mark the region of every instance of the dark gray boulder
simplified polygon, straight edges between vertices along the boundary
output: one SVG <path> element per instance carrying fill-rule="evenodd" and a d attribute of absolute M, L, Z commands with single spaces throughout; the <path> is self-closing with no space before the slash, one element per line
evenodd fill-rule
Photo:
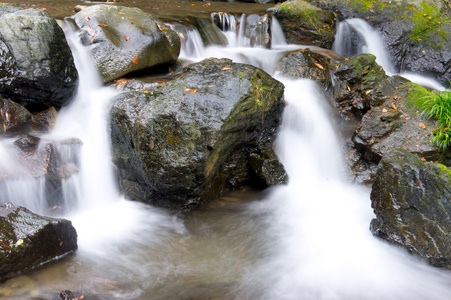
<path fill-rule="evenodd" d="M 42 108 L 54 106 L 59 107 L 70 101 L 75 92 L 78 81 L 78 74 L 74 64 L 71 51 L 67 43 L 63 32 L 54 19 L 50 18 L 45 12 L 33 9 L 21 10 L 4 5 L 0 5 L 0 95 L 32 109 L 35 107 Z"/>
<path fill-rule="evenodd" d="M 169 28 L 161 21 L 155 17 L 137 8 L 133 8 L 102 4 L 88 7 L 82 10 L 70 19 L 76 26 L 81 36 L 82 42 L 88 47 L 103 81 L 106 82 L 120 77 L 131 72 L 163 64 L 174 62 L 178 57 L 180 50 L 180 39 L 176 32 Z"/>
<path fill-rule="evenodd" d="M 412 253 L 421 257 L 434 266 L 451 269 L 451 170 L 442 165 L 429 162 L 424 162 L 418 157 L 406 151 L 397 150 L 385 155 L 381 161 L 371 193 L 372 206 L 377 218 L 372 221 L 371 229 L 374 234 L 389 242 L 400 246 Z"/>
<path fill-rule="evenodd" d="M 20 272 L 27 270 L 71 252 L 77 249 L 77 234 L 75 229 L 68 220 L 45 217 L 37 215 L 22 207 L 16 207 L 10 203 L 0 203 L 0 281 L 3 281 L 16 275 Z"/>
<path fill-rule="evenodd" d="M 130 198 L 144 202 L 177 209 L 190 209 L 216 197 L 226 190 L 235 189 L 251 182 L 268 185 L 285 180 L 283 167 L 274 154 L 272 147 L 284 105 L 283 98 L 283 85 L 261 70 L 252 66 L 234 63 L 226 59 L 209 59 L 184 67 L 182 73 L 163 83 L 146 84 L 136 81 L 130 81 L 116 101 L 111 112 L 112 126 L 113 160 L 119 170 L 122 188 Z"/>

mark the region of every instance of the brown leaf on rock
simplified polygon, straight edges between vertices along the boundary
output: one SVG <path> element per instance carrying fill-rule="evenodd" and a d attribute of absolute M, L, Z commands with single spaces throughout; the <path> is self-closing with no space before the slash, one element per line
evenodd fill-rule
<path fill-rule="evenodd" d="M 391 105 L 391 107 L 395 110 L 397 110 L 397 108 L 393 102 Z"/>
<path fill-rule="evenodd" d="M 320 69 L 323 70 L 324 68 L 322 65 L 316 62 L 313 62 L 314 65 Z"/>
<path fill-rule="evenodd" d="M 426 127 L 424 123 L 420 122 L 419 123 L 420 128 L 425 129 L 426 129 Z"/>
<path fill-rule="evenodd" d="M 98 26 L 105 27 L 109 26 L 108 25 L 103 23 L 99 23 Z"/>
<path fill-rule="evenodd" d="M 125 41 L 129 41 L 130 40 L 130 36 L 129 38 L 128 36 L 124 34 L 124 37 Z"/>

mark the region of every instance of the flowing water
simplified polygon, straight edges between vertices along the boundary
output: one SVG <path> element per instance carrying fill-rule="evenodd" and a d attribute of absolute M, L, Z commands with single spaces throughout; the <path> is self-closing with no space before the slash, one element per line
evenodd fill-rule
<path fill-rule="evenodd" d="M 397 74 L 394 68 L 387 50 L 382 40 L 380 33 L 365 21 L 363 19 L 355 18 L 346 20 L 338 24 L 336 39 L 332 49 L 345 57 L 349 57 L 359 53 L 369 53 L 376 56 L 376 62 L 383 67 L 386 73 L 391 76 Z M 425 87 L 437 90 L 444 91 L 446 88 L 435 79 L 410 72 L 404 72 L 399 74 L 400 75 L 412 81 Z"/>
<path fill-rule="evenodd" d="M 53 299 L 59 291 L 67 289 L 80 292 L 88 299 L 344 299 L 391 299 L 396 300 L 451 299 L 451 273 L 432 268 L 399 250 L 373 237 L 369 231 L 370 220 L 374 217 L 371 209 L 368 190 L 347 184 L 343 179 L 340 145 L 327 108 L 328 104 L 319 87 L 313 81 L 279 78 L 286 87 L 285 96 L 287 103 L 276 144 L 277 151 L 289 174 L 289 183 L 263 192 L 241 191 L 216 199 L 206 209 L 185 213 L 170 212 L 123 199 L 116 186 L 109 148 L 107 114 L 116 92 L 101 86 L 90 60 L 73 35 L 68 34 L 81 78 L 79 92 L 73 103 L 61 112 L 56 129 L 42 139 L 56 141 L 76 137 L 83 142 L 77 161 L 78 174 L 65 182 L 63 195 L 72 203 L 71 211 L 62 215 L 72 220 L 79 236 L 79 250 L 74 254 L 44 266 L 0 285 L 0 299 Z M 189 40 L 181 56 L 195 60 L 211 56 L 232 58 L 236 61 L 255 64 L 273 74 L 281 48 L 300 47 L 287 45 L 281 37 L 273 38 L 273 49 L 248 48 L 238 33 L 227 29 L 230 47 L 202 46 L 193 27 L 182 34 Z M 0 146 L 0 165 L 15 164 L 10 150 L 12 141 L 4 139 Z M 26 199 L 12 200 L 18 203 L 27 203 L 40 196 L 22 195 Z M 26 177 L 17 182 L 28 187 Z M 36 182 L 37 192 L 41 183 Z"/>

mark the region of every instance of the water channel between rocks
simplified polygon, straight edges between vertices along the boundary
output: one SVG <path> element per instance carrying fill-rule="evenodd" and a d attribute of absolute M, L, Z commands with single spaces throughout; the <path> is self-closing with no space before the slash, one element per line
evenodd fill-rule
<path fill-rule="evenodd" d="M 239 191 L 217 199 L 203 209 L 185 213 L 176 213 L 125 200 L 117 191 L 110 158 L 106 116 L 115 92 L 102 86 L 86 54 L 73 36 L 68 35 L 81 77 L 79 94 L 73 103 L 60 114 L 56 130 L 46 138 L 77 137 L 83 141 L 80 174 L 66 185 L 66 191 L 79 202 L 78 207 L 63 216 L 73 221 L 79 236 L 79 250 L 74 254 L 44 266 L 0 285 L 0 299 L 53 299 L 61 289 L 80 292 L 87 299 L 386 299 L 451 299 L 451 277 L 449 273 L 432 268 L 373 237 L 368 228 L 373 215 L 367 189 L 349 185 L 343 180 L 342 157 L 338 136 L 332 124 L 327 102 L 318 86 L 310 80 L 289 80 L 274 74 L 274 64 L 280 52 L 300 46 L 286 45 L 281 37 L 273 38 L 273 49 L 250 48 L 234 34 L 227 33 L 230 47 L 205 47 L 194 42 L 190 51 L 186 49 L 182 57 L 193 60 L 214 56 L 231 58 L 237 62 L 251 63 L 267 71 L 284 83 L 287 105 L 275 147 L 290 176 L 289 184 L 259 193 L 249 190 Z M 65 4 L 59 13 L 74 5 L 73 1 L 60 1 Z M 35 5 L 51 6 L 52 1 L 35 1 Z M 192 4 L 183 2 L 184 8 Z M 256 10 L 268 8 L 260 5 Z"/>

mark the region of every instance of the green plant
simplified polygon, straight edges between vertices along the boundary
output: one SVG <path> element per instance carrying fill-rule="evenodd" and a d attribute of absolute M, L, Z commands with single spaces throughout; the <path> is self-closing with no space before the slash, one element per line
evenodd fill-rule
<path fill-rule="evenodd" d="M 421 98 L 418 104 L 423 113 L 429 117 L 437 120 L 438 124 L 437 128 L 433 131 L 434 135 L 432 142 L 436 144 L 440 151 L 445 151 L 451 143 L 451 92 L 447 91 L 442 92 L 432 93 L 428 95 Z"/>

